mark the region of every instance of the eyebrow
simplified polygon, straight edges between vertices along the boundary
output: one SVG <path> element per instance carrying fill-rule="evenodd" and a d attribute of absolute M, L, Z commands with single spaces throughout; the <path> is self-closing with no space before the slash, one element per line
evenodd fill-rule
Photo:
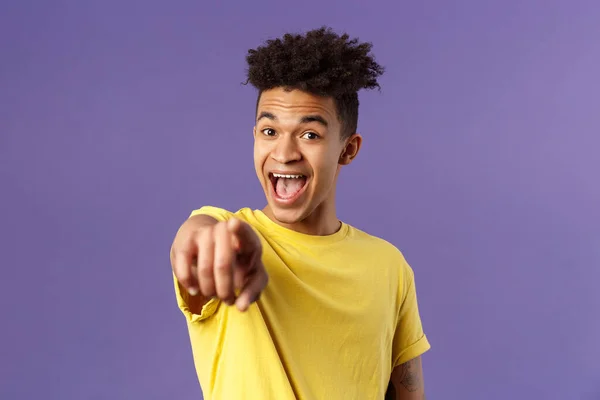
<path fill-rule="evenodd" d="M 300 120 L 300 124 L 305 124 L 313 122 L 317 122 L 325 127 L 328 127 L 328 123 L 326 119 L 321 116 L 317 114 L 313 114 L 304 116 Z M 262 119 L 265 118 L 273 121 L 277 121 L 277 117 L 270 112 L 264 111 L 258 115 L 257 122 Z"/>

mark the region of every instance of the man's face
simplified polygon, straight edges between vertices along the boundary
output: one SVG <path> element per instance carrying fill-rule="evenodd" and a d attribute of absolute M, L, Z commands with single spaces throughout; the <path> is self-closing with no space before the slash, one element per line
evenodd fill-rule
<path fill-rule="evenodd" d="M 320 208 L 319 215 L 331 210 L 335 213 L 335 185 L 340 166 L 349 163 L 358 151 L 361 139 L 359 135 L 354 135 L 344 140 L 341 139 L 341 126 L 333 99 L 313 95 L 299 90 L 287 91 L 281 87 L 263 92 L 258 103 L 256 124 L 254 130 L 254 157 L 255 169 L 266 196 L 271 213 L 280 223 L 291 224 L 302 222 Z"/>

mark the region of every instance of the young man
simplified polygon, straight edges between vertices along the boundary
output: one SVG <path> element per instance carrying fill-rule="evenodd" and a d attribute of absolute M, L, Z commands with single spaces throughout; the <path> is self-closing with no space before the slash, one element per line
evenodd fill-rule
<path fill-rule="evenodd" d="M 430 346 L 424 334 L 419 316 L 413 272 L 399 251 L 393 245 L 337 220 L 335 200 L 336 184 L 341 167 L 350 164 L 359 153 L 362 137 L 356 132 L 360 89 L 378 87 L 377 78 L 384 70 L 370 57 L 371 45 L 337 35 L 329 29 L 323 28 L 300 35 L 287 34 L 281 39 L 268 41 L 248 54 L 248 81 L 259 91 L 254 132 L 254 160 L 256 173 L 266 195 L 267 204 L 261 211 L 244 208 L 236 212 L 208 206 L 196 210 L 181 226 L 172 244 L 171 255 L 178 304 L 186 318 L 198 377 L 206 399 L 316 400 L 425 399 L 420 357 Z"/>

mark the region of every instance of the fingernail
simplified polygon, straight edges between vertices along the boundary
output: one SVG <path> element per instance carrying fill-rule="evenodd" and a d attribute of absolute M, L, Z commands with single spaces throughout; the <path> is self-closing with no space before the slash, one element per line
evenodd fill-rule
<path fill-rule="evenodd" d="M 243 312 L 246 311 L 249 306 L 247 303 L 248 302 L 239 301 L 235 303 L 237 304 L 236 305 L 238 309 L 238 310 Z"/>
<path fill-rule="evenodd" d="M 198 290 L 199 289 L 191 287 L 193 288 L 188 288 L 188 293 L 192 296 L 196 296 L 198 294 Z"/>

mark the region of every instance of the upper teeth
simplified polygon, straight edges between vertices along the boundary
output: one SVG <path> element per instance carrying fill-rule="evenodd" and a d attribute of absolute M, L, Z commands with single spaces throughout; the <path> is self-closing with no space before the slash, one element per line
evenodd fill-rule
<path fill-rule="evenodd" d="M 281 174 L 273 173 L 273 176 L 277 178 L 291 178 L 289 179 L 296 178 L 300 178 L 303 176 L 301 175 L 293 175 Z"/>

